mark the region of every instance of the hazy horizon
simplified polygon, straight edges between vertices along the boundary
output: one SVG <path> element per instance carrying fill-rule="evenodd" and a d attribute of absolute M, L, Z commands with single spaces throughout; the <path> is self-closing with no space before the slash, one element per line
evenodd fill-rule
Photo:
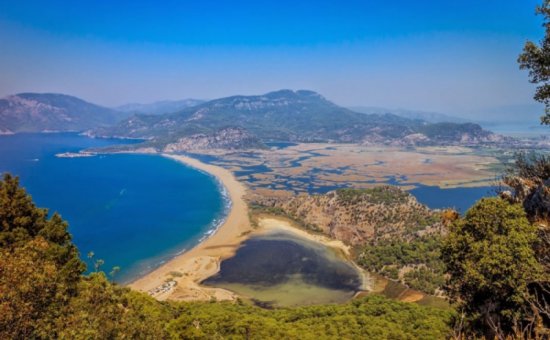
<path fill-rule="evenodd" d="M 528 82 L 527 73 L 519 70 L 516 59 L 527 39 L 538 41 L 544 35 L 540 20 L 533 13 L 538 1 L 479 2 L 468 0 L 457 3 L 395 1 L 391 3 L 351 1 L 336 4 L 328 1 L 306 2 L 248 2 L 206 3 L 168 2 L 161 6 L 152 2 L 124 2 L 115 4 L 100 1 L 89 7 L 71 2 L 55 1 L 45 4 L 33 1 L 23 3 L 7 2 L 0 4 L 0 44 L 8 47 L 0 58 L 0 97 L 22 92 L 52 92 L 69 94 L 104 106 L 113 107 L 129 103 L 146 103 L 163 100 L 177 100 L 189 98 L 210 99 L 240 94 L 255 95 L 286 88 L 314 90 L 341 106 L 371 106 L 436 112 L 469 118 L 481 115 L 512 118 L 520 111 L 531 119 L 539 116 L 538 107 L 532 98 L 534 86 Z"/>

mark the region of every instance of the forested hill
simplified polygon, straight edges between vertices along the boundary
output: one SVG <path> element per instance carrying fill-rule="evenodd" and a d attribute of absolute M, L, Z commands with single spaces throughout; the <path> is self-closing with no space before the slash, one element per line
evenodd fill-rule
<path fill-rule="evenodd" d="M 93 134 L 103 136 L 118 136 L 149 139 L 161 146 L 197 134 L 210 134 L 227 127 L 236 127 L 244 129 L 264 141 L 270 140 L 304 142 L 349 142 L 371 144 L 420 145 L 448 144 L 468 142 L 474 144 L 494 142 L 498 138 L 490 132 L 484 130 L 475 124 L 432 124 L 419 120 L 408 119 L 391 114 L 362 114 L 339 106 L 331 102 L 316 92 L 304 90 L 282 90 L 261 95 L 251 96 L 235 96 L 213 100 L 174 113 L 161 115 L 135 115 L 111 128 L 96 129 Z M 448 129 L 454 129 L 458 133 L 448 134 Z"/>
<path fill-rule="evenodd" d="M 376 272 L 390 279 L 398 281 L 410 287 L 432 295 L 440 292 L 444 282 L 444 266 L 439 257 L 442 237 L 446 232 L 449 219 L 457 217 L 456 213 L 449 211 L 433 211 L 418 202 L 414 196 L 398 187 L 390 186 L 381 186 L 367 189 L 344 188 L 319 195 L 303 194 L 289 198 L 267 197 L 252 198 L 256 209 L 282 215 L 293 220 L 299 225 L 311 231 L 324 233 L 334 239 L 341 240 L 355 249 L 353 257 L 355 261 L 369 271 Z"/>

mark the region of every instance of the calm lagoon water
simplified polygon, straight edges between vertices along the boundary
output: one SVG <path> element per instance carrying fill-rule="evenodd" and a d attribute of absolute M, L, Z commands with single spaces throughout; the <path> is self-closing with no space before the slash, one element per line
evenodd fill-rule
<path fill-rule="evenodd" d="M 287 232 L 280 231 L 256 237 L 246 240 L 234 256 L 222 262 L 219 273 L 205 280 L 204 284 L 228 289 L 249 298 L 260 306 L 287 306 L 345 302 L 354 296 L 362 287 L 362 277 L 355 267 L 341 257 L 335 250 Z"/>
<path fill-rule="evenodd" d="M 183 250 L 190 248 L 214 228 L 225 215 L 226 202 L 215 179 L 206 174 L 164 157 L 153 155 L 121 154 L 74 158 L 57 158 L 55 154 L 65 152 L 74 152 L 91 147 L 96 147 L 129 142 L 119 140 L 93 139 L 68 133 L 56 134 L 22 134 L 0 137 L 0 173 L 9 172 L 20 177 L 21 183 L 33 197 L 37 205 L 60 213 L 69 223 L 69 229 L 83 259 L 87 261 L 86 254 L 93 250 L 96 258 L 105 260 L 102 270 L 109 272 L 113 266 L 121 266 L 121 271 L 114 279 L 120 282 L 127 282 L 149 271 Z"/>

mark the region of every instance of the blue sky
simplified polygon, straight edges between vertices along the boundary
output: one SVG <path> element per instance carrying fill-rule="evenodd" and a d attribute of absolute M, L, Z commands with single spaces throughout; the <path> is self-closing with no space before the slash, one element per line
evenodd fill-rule
<path fill-rule="evenodd" d="M 187 98 L 212 98 L 235 94 L 257 94 L 283 88 L 316 90 L 338 104 L 411 108 L 467 115 L 482 111 L 486 108 L 518 106 L 532 103 L 533 85 L 529 84 L 525 72 L 518 70 L 516 59 L 526 39 L 538 40 L 543 35 L 540 19 L 534 16 L 536 0 L 387 1 L 70 1 L 21 1 L 1 0 L 0 8 L 0 96 L 25 91 L 68 93 L 105 105 Z"/>

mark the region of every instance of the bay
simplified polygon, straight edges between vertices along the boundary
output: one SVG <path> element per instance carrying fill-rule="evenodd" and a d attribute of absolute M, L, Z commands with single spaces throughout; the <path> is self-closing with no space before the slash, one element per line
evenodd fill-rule
<path fill-rule="evenodd" d="M 0 137 L 0 173 L 8 172 L 20 177 L 21 184 L 32 196 L 37 205 L 60 213 L 69 223 L 69 229 L 83 259 L 88 262 L 88 268 L 93 270 L 92 261 L 85 256 L 91 251 L 95 252 L 94 259 L 102 259 L 106 262 L 101 269 L 108 273 L 116 265 L 122 269 L 114 278 L 117 282 L 128 282 L 150 271 L 184 250 L 192 247 L 213 230 L 225 216 L 226 200 L 222 195 L 218 182 L 211 176 L 172 160 L 157 155 L 127 154 L 98 155 L 91 157 L 61 158 L 54 156 L 59 153 L 73 152 L 92 147 L 97 147 L 130 142 L 125 140 L 87 138 L 73 133 L 56 133 L 52 134 L 20 134 Z"/>

